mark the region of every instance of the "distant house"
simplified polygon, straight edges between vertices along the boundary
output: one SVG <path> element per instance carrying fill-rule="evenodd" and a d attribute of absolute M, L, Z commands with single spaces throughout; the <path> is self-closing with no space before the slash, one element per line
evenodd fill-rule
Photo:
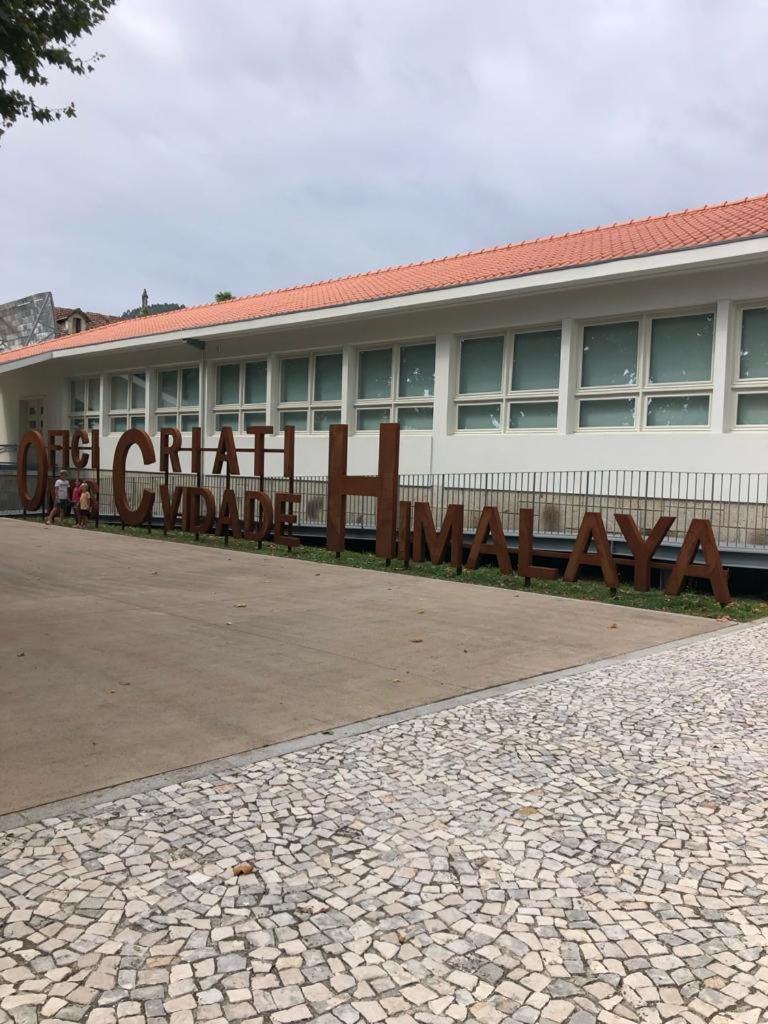
<path fill-rule="evenodd" d="M 80 308 L 55 307 L 51 292 L 41 292 L 0 304 L 0 352 L 5 352 L 45 342 L 57 338 L 108 325 L 120 319 L 116 316 L 85 311 Z"/>
<path fill-rule="evenodd" d="M 56 337 L 77 333 L 116 322 L 120 317 L 111 315 L 87 311 L 77 308 L 54 307 L 54 316 L 56 328 Z"/>

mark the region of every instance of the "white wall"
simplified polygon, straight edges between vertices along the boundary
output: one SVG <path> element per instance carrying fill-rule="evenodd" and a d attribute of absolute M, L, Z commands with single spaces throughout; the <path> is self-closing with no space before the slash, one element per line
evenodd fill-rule
<path fill-rule="evenodd" d="M 67 381 L 73 377 L 201 363 L 212 395 L 215 361 L 265 354 L 284 354 L 343 348 L 352 364 L 359 344 L 436 339 L 437 350 L 433 432 L 401 434 L 401 472 L 494 472 L 512 470 L 635 469 L 755 472 L 767 469 L 768 428 L 733 430 L 733 397 L 730 384 L 739 343 L 733 317 L 741 302 L 768 302 L 768 262 L 723 269 L 670 273 L 619 284 L 601 284 L 443 306 L 438 309 L 384 314 L 269 331 L 255 328 L 252 335 L 221 334 L 207 341 L 205 353 L 187 344 L 142 341 L 134 348 L 58 358 L 0 374 L 0 442 L 19 440 L 19 401 L 27 396 L 45 396 L 49 428 L 68 425 Z M 578 339 L 578 322 L 597 318 L 702 308 L 717 310 L 710 428 L 584 432 L 575 427 L 573 381 L 567 370 L 568 338 Z M 460 432 L 454 430 L 453 389 L 459 338 L 463 333 L 542 327 L 565 324 L 558 432 Z M 296 473 L 325 475 L 327 468 L 327 435 L 296 435 Z M 370 434 L 356 434 L 350 425 L 349 469 L 357 474 L 376 472 L 377 438 Z M 115 440 L 107 434 L 105 400 L 102 404 L 102 466 L 110 465 Z M 345 388 L 343 418 L 354 424 L 352 388 Z M 210 410 L 206 418 L 209 445 L 215 444 Z M 278 423 L 274 389 L 268 422 Z M 279 457 L 273 456 L 267 472 L 279 473 Z M 243 468 L 249 470 L 250 460 L 244 457 Z"/>

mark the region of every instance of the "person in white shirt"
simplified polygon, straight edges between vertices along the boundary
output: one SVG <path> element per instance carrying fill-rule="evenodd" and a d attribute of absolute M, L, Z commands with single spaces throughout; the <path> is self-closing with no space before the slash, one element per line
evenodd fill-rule
<path fill-rule="evenodd" d="M 54 484 L 54 504 L 45 523 L 52 526 L 54 519 L 58 516 L 61 520 L 62 526 L 64 518 L 68 513 L 69 509 L 69 498 L 70 484 L 66 470 L 62 469 Z"/>

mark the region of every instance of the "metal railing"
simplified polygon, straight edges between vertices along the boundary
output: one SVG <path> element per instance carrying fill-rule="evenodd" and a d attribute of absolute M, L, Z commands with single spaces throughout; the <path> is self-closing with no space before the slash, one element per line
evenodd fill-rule
<path fill-rule="evenodd" d="M 641 529 L 647 532 L 661 515 L 677 517 L 667 539 L 680 543 L 692 518 L 709 519 L 722 549 L 768 551 L 768 473 L 717 473 L 628 470 L 571 470 L 563 471 L 400 475 L 399 499 L 429 502 L 436 523 L 440 523 L 449 503 L 463 504 L 466 531 L 474 530 L 484 505 L 493 505 L 499 509 L 506 532 L 517 534 L 519 508 L 534 508 L 534 533 L 540 537 L 574 537 L 585 511 L 601 511 L 610 535 L 620 537 L 614 518 L 616 512 L 631 513 Z M 323 476 L 294 477 L 294 490 L 301 495 L 301 501 L 294 509 L 300 527 L 324 529 L 327 515 L 327 478 Z M 376 520 L 376 502 L 373 498 L 350 496 L 347 500 L 347 528 L 373 531 Z M 160 516 L 159 488 L 165 477 L 155 472 L 128 472 L 127 483 L 129 502 L 137 505 L 144 488 L 157 492 L 155 514 Z M 101 471 L 100 513 L 105 516 L 115 515 L 111 471 Z M 18 506 L 14 479 L 8 474 L 5 490 L 0 490 L 0 511 L 15 511 Z M 246 490 L 258 490 L 258 479 L 243 476 L 232 478 L 231 485 L 241 504 Z M 289 490 L 289 480 L 283 477 L 267 477 L 263 488 L 273 500 L 277 492 Z M 202 482 L 220 502 L 225 485 L 224 476 L 204 475 Z M 195 486 L 198 478 L 190 474 L 170 474 L 169 486 Z M 94 474 L 84 471 L 83 478 L 92 478 Z"/>

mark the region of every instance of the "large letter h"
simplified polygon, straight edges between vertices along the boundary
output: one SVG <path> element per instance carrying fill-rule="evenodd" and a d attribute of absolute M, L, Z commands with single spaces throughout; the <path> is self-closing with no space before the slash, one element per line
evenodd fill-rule
<path fill-rule="evenodd" d="M 351 495 L 375 497 L 377 502 L 375 555 L 388 560 L 394 557 L 396 552 L 396 514 L 398 491 L 399 448 L 400 424 L 381 424 L 379 431 L 379 463 L 377 476 L 356 476 L 347 474 L 348 425 L 344 424 L 330 425 L 329 436 L 328 508 L 326 548 L 338 554 L 345 549 L 346 513 L 346 498 Z"/>

